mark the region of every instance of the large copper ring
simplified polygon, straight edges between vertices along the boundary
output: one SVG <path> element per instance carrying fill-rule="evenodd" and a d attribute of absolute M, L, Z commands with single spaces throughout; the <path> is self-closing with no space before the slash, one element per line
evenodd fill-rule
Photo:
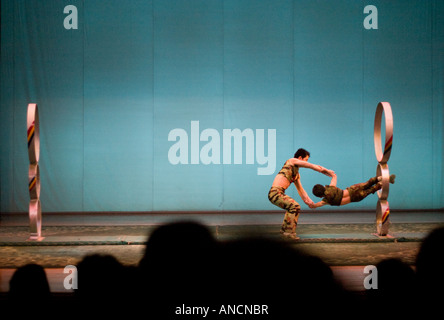
<path fill-rule="evenodd" d="M 27 115 L 27 134 L 28 150 L 29 162 L 32 164 L 38 163 L 39 160 L 40 150 L 39 123 L 38 110 L 37 104 L 28 104 Z"/>
<path fill-rule="evenodd" d="M 375 115 L 374 128 L 374 136 L 375 152 L 378 163 L 385 163 L 389 160 L 392 148 L 393 136 L 393 118 L 390 103 L 386 102 L 380 102 L 377 107 Z M 384 111 L 385 123 L 385 140 L 384 149 L 382 149 L 381 136 L 381 130 L 382 114 Z"/>

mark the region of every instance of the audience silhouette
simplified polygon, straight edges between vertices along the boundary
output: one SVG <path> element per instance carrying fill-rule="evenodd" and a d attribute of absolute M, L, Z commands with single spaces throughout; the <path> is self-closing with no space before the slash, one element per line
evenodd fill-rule
<path fill-rule="evenodd" d="M 408 317 L 413 311 L 416 306 L 417 291 L 415 271 L 410 265 L 397 258 L 389 258 L 383 260 L 376 264 L 377 272 L 377 289 L 370 289 L 365 292 L 370 305 L 376 306 L 379 313 L 389 317 Z"/>
<path fill-rule="evenodd" d="M 114 256 L 107 254 L 92 254 L 84 257 L 77 266 L 78 278 L 78 289 L 75 290 L 75 305 L 77 313 L 80 315 L 86 312 L 90 315 L 109 316 L 115 317 L 125 311 L 127 303 L 130 301 L 130 292 L 132 279 L 129 272 L 130 269 L 122 265 Z"/>
<path fill-rule="evenodd" d="M 265 238 L 246 238 L 225 243 L 222 247 L 219 264 L 221 269 L 220 284 L 217 285 L 227 294 L 218 302 L 232 305 L 245 304 L 252 305 L 256 304 L 267 305 L 270 319 L 282 319 L 287 318 L 295 313 L 300 316 L 306 315 L 315 318 L 338 315 L 344 317 L 349 311 L 346 298 L 347 294 L 338 283 L 336 283 L 331 270 L 320 258 L 313 256 L 291 246 L 289 242 L 282 242 Z"/>
<path fill-rule="evenodd" d="M 437 311 L 443 297 L 441 289 L 444 284 L 440 273 L 444 258 L 444 227 L 438 228 L 426 236 L 419 249 L 415 268 L 399 259 L 385 259 L 376 264 L 378 275 L 378 289 L 369 289 L 363 295 L 348 291 L 335 281 L 331 268 L 318 257 L 314 256 L 291 243 L 255 235 L 228 241 L 217 241 L 210 228 L 197 222 L 181 221 L 158 226 L 147 239 L 144 255 L 137 266 L 124 266 L 112 255 L 94 254 L 86 256 L 78 263 L 78 287 L 69 303 L 70 308 L 77 317 L 83 314 L 114 318 L 142 313 L 146 319 L 178 319 L 182 316 L 195 314 L 190 318 L 224 319 L 259 317 L 271 319 L 283 319 L 296 315 L 314 318 L 329 317 L 351 318 L 358 316 L 362 318 L 376 316 L 405 317 L 424 308 Z M 29 264 L 17 269 L 11 278 L 8 299 L 11 306 L 36 305 L 40 306 L 53 302 L 45 270 L 37 264 Z M 261 314 L 247 314 L 255 310 Z M 208 308 L 204 315 L 202 307 Z"/>
<path fill-rule="evenodd" d="M 49 284 L 44 268 L 37 264 L 27 264 L 16 269 L 9 283 L 9 299 L 13 302 L 21 302 L 24 300 L 33 300 L 37 302 L 44 302 L 50 300 L 51 294 Z"/>
<path fill-rule="evenodd" d="M 43 267 L 35 263 L 31 263 L 17 268 L 10 279 L 8 296 L 6 308 L 1 308 L 3 315 L 14 315 L 16 317 L 33 315 L 38 308 L 47 308 L 51 303 L 51 293 L 46 273 Z"/>
<path fill-rule="evenodd" d="M 146 245 L 145 253 L 138 266 L 139 278 L 137 292 L 144 302 L 151 304 L 151 312 L 157 315 L 157 313 L 163 314 L 166 309 L 170 315 L 175 315 L 175 306 L 209 304 L 215 300 L 215 288 L 214 282 L 219 276 L 217 260 L 219 245 L 207 227 L 197 223 L 185 221 L 181 221 L 161 226 L 154 230 L 151 234 Z"/>
<path fill-rule="evenodd" d="M 441 312 L 444 299 L 444 280 L 442 276 L 442 269 L 444 265 L 444 227 L 440 227 L 435 229 L 427 235 L 422 243 L 417 256 L 416 263 L 416 271 L 419 296 L 419 302 L 424 310 L 428 310 L 429 314 L 436 315 L 438 311 Z"/>

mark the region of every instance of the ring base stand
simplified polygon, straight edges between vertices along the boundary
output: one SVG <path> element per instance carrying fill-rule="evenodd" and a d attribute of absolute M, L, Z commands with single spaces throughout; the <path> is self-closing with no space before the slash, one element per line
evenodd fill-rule
<path fill-rule="evenodd" d="M 40 239 L 44 239 L 41 237 L 42 233 L 42 221 L 41 204 L 39 199 L 31 199 L 29 207 L 30 234 L 28 240 L 35 241 L 40 241 Z"/>

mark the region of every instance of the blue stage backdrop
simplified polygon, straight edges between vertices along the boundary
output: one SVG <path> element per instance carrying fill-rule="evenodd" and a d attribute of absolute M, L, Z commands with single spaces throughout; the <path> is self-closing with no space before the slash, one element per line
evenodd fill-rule
<path fill-rule="evenodd" d="M 377 162 L 374 151 L 373 132 L 374 114 L 379 101 L 391 102 L 394 119 L 394 142 L 388 168 L 397 175 L 396 184 L 390 188 L 389 201 L 392 209 L 443 208 L 444 2 L 439 0 L 358 1 L 354 0 L 188 0 L 44 0 L 1 0 L 1 212 L 27 212 L 29 200 L 27 185 L 28 165 L 26 134 L 26 110 L 28 102 L 39 105 L 41 144 L 40 168 L 42 212 L 279 210 L 266 199 L 274 176 L 300 146 L 312 152 L 310 161 L 337 171 L 339 188 L 365 181 L 376 173 Z M 301 184 L 310 195 L 314 183 L 329 184 L 327 176 L 301 168 Z M 376 209 L 377 195 L 372 195 L 363 201 L 340 209 L 348 210 Z M 306 209 L 292 185 L 288 192 Z"/>

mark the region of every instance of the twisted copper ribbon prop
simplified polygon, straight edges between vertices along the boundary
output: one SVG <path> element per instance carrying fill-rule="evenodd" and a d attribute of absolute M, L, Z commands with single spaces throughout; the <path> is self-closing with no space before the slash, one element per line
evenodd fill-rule
<path fill-rule="evenodd" d="M 387 236 L 389 231 L 390 221 L 390 212 L 389 203 L 387 200 L 389 193 L 390 177 L 388 164 L 387 163 L 390 157 L 393 139 L 393 118 L 390 103 L 386 102 L 380 102 L 377 107 L 375 115 L 374 128 L 374 141 L 376 158 L 378 162 L 376 176 L 382 176 L 382 186 L 381 190 L 377 192 L 378 200 L 376 210 L 376 227 L 378 236 Z M 381 135 L 381 128 L 382 116 L 383 112 L 385 119 L 385 140 L 384 149 L 382 148 Z"/>
<path fill-rule="evenodd" d="M 38 109 L 37 104 L 28 104 L 27 113 L 27 131 L 28 153 L 30 163 L 28 173 L 28 186 L 30 198 L 29 208 L 30 230 L 30 235 L 29 240 L 41 240 L 41 227 L 42 221 L 40 195 L 40 182 L 39 163 L 40 148 L 39 125 Z"/>

